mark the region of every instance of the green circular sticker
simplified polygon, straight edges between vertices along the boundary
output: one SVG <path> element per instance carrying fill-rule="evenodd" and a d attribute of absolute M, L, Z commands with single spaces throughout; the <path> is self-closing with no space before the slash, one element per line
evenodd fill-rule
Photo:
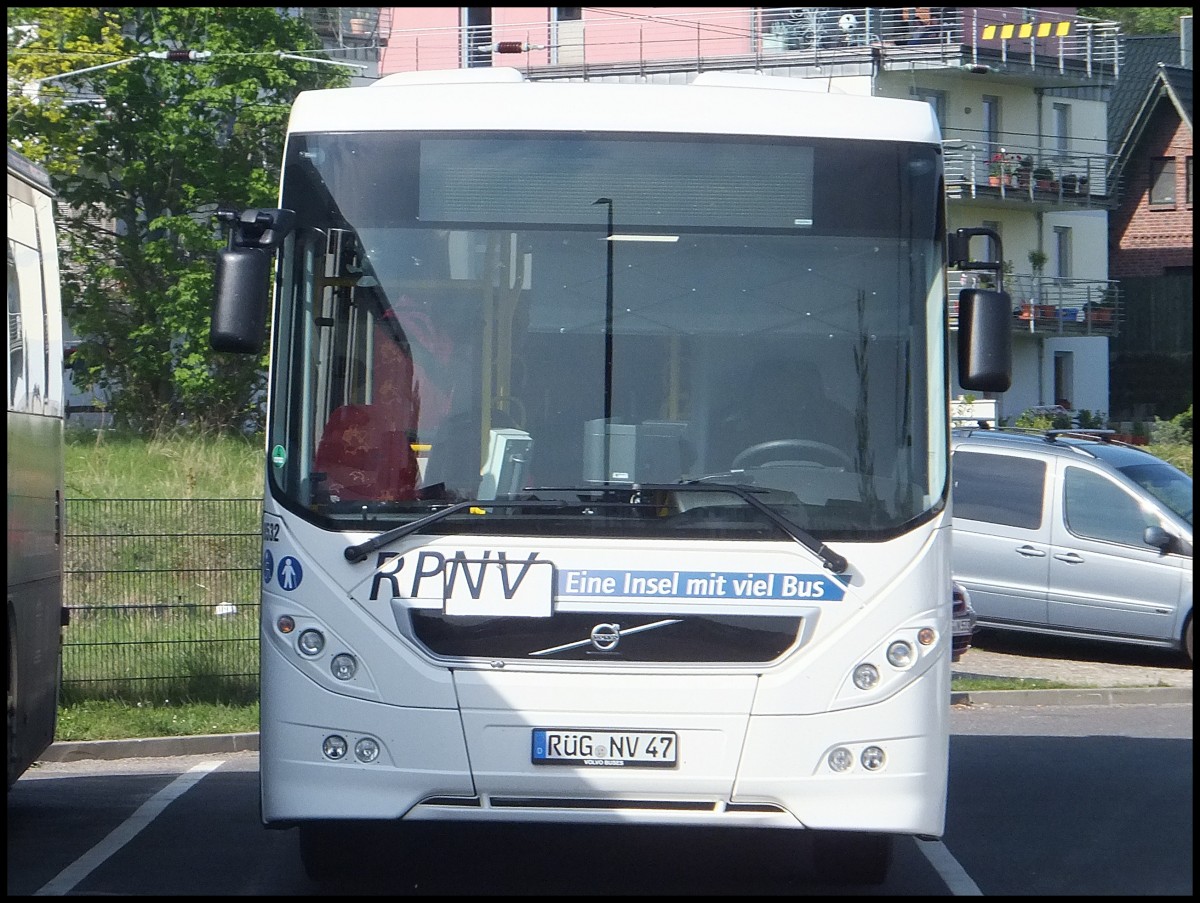
<path fill-rule="evenodd" d="M 276 445 L 273 449 L 271 455 L 271 460 L 275 467 L 283 467 L 286 462 L 287 455 L 283 445 Z"/>

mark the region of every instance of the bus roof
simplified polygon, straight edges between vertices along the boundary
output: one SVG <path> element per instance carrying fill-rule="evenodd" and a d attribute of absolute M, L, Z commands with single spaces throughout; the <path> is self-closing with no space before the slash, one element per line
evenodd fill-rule
<path fill-rule="evenodd" d="M 288 132 L 427 130 L 538 130 L 820 137 L 940 144 L 940 132 L 931 106 L 919 101 L 817 92 L 801 80 L 772 76 L 738 75 L 700 76 L 689 85 L 528 81 L 515 69 L 496 68 L 404 73 L 388 76 L 368 87 L 304 92 L 296 99 Z"/>

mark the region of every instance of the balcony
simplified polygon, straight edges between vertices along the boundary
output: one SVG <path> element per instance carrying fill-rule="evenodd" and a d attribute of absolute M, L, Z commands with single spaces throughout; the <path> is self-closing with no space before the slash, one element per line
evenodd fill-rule
<path fill-rule="evenodd" d="M 948 130 L 943 139 L 947 193 L 948 198 L 1020 204 L 1029 207 L 1047 209 L 1094 208 L 1113 208 L 1117 202 L 1116 186 L 1110 183 L 1109 170 L 1114 156 L 1101 152 L 1062 152 L 1038 147 L 1034 144 L 1006 143 L 1002 149 L 984 141 L 981 133 L 968 130 Z"/>
<path fill-rule="evenodd" d="M 1024 275 L 1013 275 L 1006 278 L 1004 287 L 1013 300 L 1013 329 L 1017 332 L 1039 334 L 1045 336 L 1114 336 L 1118 334 L 1121 315 L 1119 283 L 1109 280 L 1071 279 Z M 958 328 L 957 290 L 951 292 L 949 307 L 951 329 Z M 960 284 L 967 285 L 979 283 L 980 275 L 963 273 Z"/>
<path fill-rule="evenodd" d="M 336 47 L 373 46 L 387 46 L 392 12 L 391 8 L 301 8 L 302 16 L 319 36 L 333 42 Z"/>
<path fill-rule="evenodd" d="M 961 69 L 1045 84 L 1112 83 L 1119 73 L 1122 47 L 1118 23 L 1028 8 L 766 8 L 748 7 L 661 15 L 632 12 L 605 15 L 588 8 L 582 21 L 549 23 L 545 18 L 523 23 L 414 29 L 392 28 L 389 43 L 391 72 L 463 67 L 463 47 L 486 49 L 484 65 L 515 66 L 534 79 L 641 76 L 720 69 L 762 71 L 785 68 L 792 77 L 867 74 L 928 68 Z"/>

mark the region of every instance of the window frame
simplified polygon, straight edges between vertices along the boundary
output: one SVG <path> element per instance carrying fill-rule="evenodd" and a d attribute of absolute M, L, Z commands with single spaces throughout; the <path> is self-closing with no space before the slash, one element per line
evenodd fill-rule
<path fill-rule="evenodd" d="M 1168 157 L 1151 157 L 1148 162 L 1148 173 L 1147 204 L 1152 209 L 1175 209 L 1177 205 L 1176 176 L 1176 156 Z M 1161 194 L 1163 190 L 1169 186 L 1169 197 Z"/>

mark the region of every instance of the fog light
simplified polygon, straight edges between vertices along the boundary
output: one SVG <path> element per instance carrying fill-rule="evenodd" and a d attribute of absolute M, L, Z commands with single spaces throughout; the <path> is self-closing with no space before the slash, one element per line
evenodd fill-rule
<path fill-rule="evenodd" d="M 308 656 L 314 656 L 319 654 L 323 650 L 325 643 L 325 638 L 319 631 L 312 629 L 307 629 L 300 634 L 298 638 L 298 647 L 302 653 Z"/>
<path fill-rule="evenodd" d="M 358 741 L 355 746 L 355 753 L 358 760 L 364 763 L 369 763 L 375 761 L 380 753 L 379 744 L 373 738 L 363 738 Z"/>
<path fill-rule="evenodd" d="M 279 617 L 277 621 L 277 628 L 281 634 L 290 634 L 295 628 L 295 620 L 290 616 L 283 615 Z"/>
<path fill-rule="evenodd" d="M 873 688 L 879 681 L 879 674 L 878 670 L 874 665 L 867 663 L 863 663 L 855 668 L 853 674 L 853 682 L 860 690 L 867 690 Z"/>
<path fill-rule="evenodd" d="M 342 653 L 335 656 L 331 662 L 331 672 L 335 678 L 344 681 L 350 680 L 356 672 L 357 668 L 357 663 L 355 659 L 352 655 L 346 653 Z"/>
<path fill-rule="evenodd" d="M 852 767 L 854 759 L 850 750 L 843 747 L 839 747 L 832 750 L 827 759 L 830 769 L 836 772 L 844 772 Z"/>
<path fill-rule="evenodd" d="M 342 737 L 338 735 L 329 735 L 324 740 L 322 746 L 322 750 L 325 756 L 332 760 L 339 760 L 345 757 L 348 747 L 346 740 Z"/>
<path fill-rule="evenodd" d="M 923 646 L 930 646 L 935 643 L 937 636 L 936 631 L 932 628 L 926 627 L 919 630 L 917 636 L 918 643 Z"/>
<path fill-rule="evenodd" d="M 901 640 L 892 642 L 888 647 L 886 655 L 890 664 L 897 668 L 906 668 L 912 664 L 914 660 L 914 649 L 908 642 Z"/>
<path fill-rule="evenodd" d="M 885 753 L 880 747 L 874 746 L 869 746 L 863 750 L 860 758 L 863 766 L 869 771 L 876 771 L 883 767 L 885 760 Z"/>

